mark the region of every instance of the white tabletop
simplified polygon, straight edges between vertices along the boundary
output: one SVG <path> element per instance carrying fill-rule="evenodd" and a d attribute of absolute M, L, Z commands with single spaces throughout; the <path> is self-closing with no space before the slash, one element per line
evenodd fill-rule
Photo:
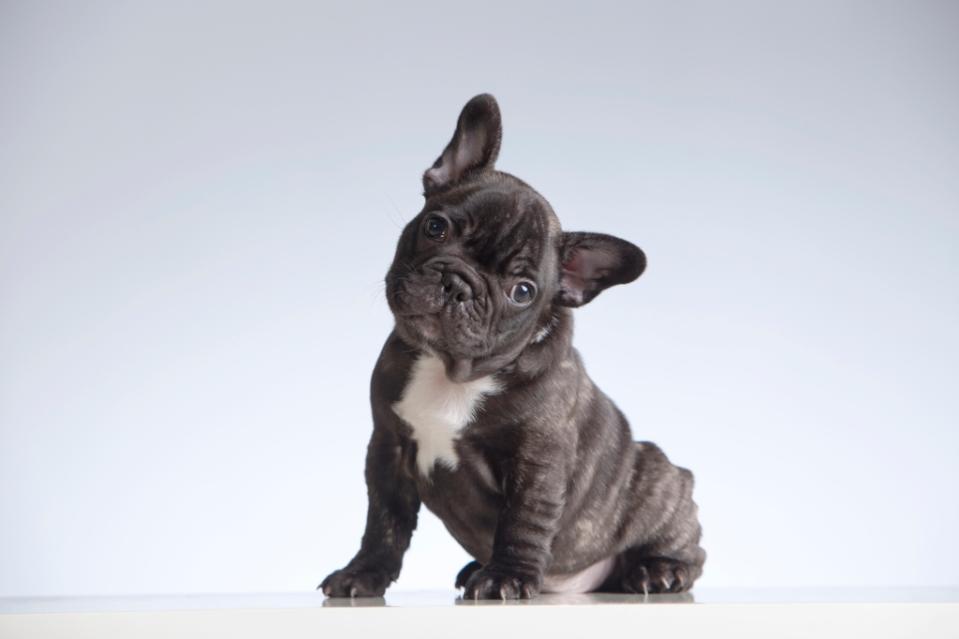
<path fill-rule="evenodd" d="M 905 637 L 959 637 L 959 588 L 852 589 L 848 588 L 785 589 L 700 589 L 684 595 L 543 595 L 531 601 L 463 601 L 455 591 L 415 592 L 391 592 L 379 599 L 325 599 L 318 593 L 159 595 L 109 597 L 0 598 L 0 637 L 179 637 L 228 635 L 232 638 L 255 637 L 382 636 L 396 637 L 483 637 L 532 633 L 538 637 L 592 637 L 598 632 L 622 629 L 648 636 L 691 637 L 823 637 L 838 636 Z"/>

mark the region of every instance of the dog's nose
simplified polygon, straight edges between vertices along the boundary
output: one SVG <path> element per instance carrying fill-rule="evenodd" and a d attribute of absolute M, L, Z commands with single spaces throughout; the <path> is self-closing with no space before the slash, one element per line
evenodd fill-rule
<path fill-rule="evenodd" d="M 445 272 L 442 277 L 442 282 L 446 295 L 457 302 L 464 302 L 472 299 L 473 295 L 472 287 L 460 276 L 455 273 Z"/>

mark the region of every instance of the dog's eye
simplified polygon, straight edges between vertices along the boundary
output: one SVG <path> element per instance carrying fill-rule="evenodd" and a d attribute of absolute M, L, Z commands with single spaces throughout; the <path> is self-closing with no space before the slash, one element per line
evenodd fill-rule
<path fill-rule="evenodd" d="M 511 290 L 509 297 L 515 304 L 522 305 L 527 305 L 532 302 L 535 297 L 536 291 L 536 286 L 531 282 L 525 280 L 514 285 Z"/>
<path fill-rule="evenodd" d="M 443 217 L 432 215 L 426 219 L 424 230 L 425 235 L 432 240 L 441 242 L 446 240 L 448 235 L 448 222 Z"/>

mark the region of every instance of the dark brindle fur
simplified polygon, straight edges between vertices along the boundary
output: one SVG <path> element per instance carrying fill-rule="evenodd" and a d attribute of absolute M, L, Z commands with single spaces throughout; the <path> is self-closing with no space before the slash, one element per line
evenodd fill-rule
<path fill-rule="evenodd" d="M 623 240 L 603 234 L 563 232 L 548 202 L 523 181 L 493 168 L 502 135 L 499 111 L 493 96 L 478 95 L 464 107 L 451 143 L 424 176 L 425 207 L 403 230 L 387 279 L 387 298 L 397 322 L 383 349 L 372 376 L 371 397 L 374 427 L 365 465 L 370 507 L 360 550 L 346 567 L 329 575 L 320 586 L 329 596 L 379 596 L 398 575 L 423 502 L 475 560 L 462 569 L 455 582 L 471 598 L 526 598 L 594 565 L 606 566 L 586 589 L 620 592 L 675 592 L 688 590 L 701 573 L 704 560 L 691 472 L 672 465 L 655 444 L 634 442 L 625 416 L 591 381 L 572 342 L 572 308 L 587 303 L 608 286 L 634 281 L 646 267 L 643 251 Z M 495 379 L 496 391 L 483 395 L 472 420 L 455 435 L 456 464 L 434 463 L 425 475 L 417 464 L 418 443 L 414 428 L 398 416 L 395 405 L 403 399 L 416 359 L 430 354 L 442 361 L 448 385 Z M 518 282 L 534 289 L 533 301 L 511 301 Z"/>

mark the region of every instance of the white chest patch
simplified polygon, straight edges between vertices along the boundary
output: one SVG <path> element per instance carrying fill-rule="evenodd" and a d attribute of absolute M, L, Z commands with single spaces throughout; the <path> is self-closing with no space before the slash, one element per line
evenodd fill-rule
<path fill-rule="evenodd" d="M 485 396 L 498 392 L 501 388 L 492 375 L 464 383 L 454 383 L 447 378 L 443 361 L 433 355 L 422 355 L 414 363 L 409 380 L 400 401 L 393 405 L 393 411 L 411 427 L 418 447 L 417 464 L 421 473 L 426 477 L 436 462 L 455 469 L 458 461 L 454 448 L 454 443 L 460 431 L 473 420 Z"/>

